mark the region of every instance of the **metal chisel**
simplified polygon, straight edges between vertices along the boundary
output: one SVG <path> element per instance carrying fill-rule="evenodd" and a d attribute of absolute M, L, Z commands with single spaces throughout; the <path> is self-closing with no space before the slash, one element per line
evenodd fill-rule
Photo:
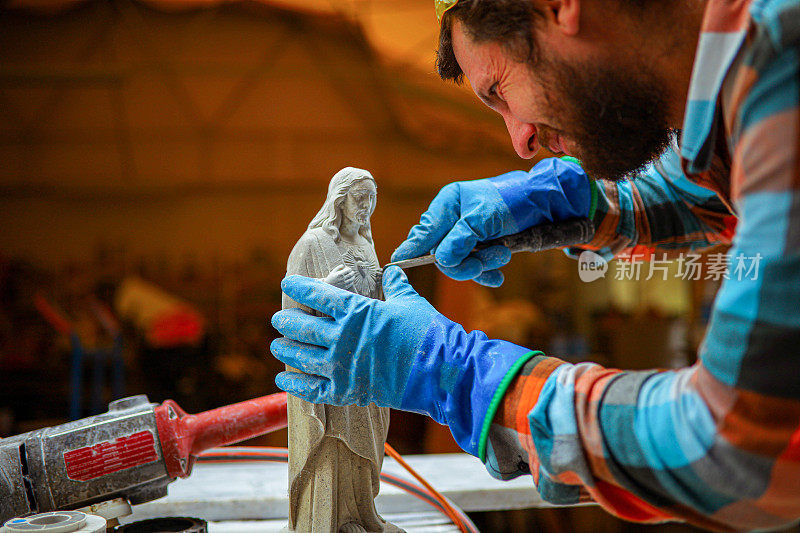
<path fill-rule="evenodd" d="M 595 229 L 591 220 L 587 218 L 575 218 L 562 221 L 545 223 L 537 225 L 517 233 L 480 243 L 475 247 L 473 251 L 484 249 L 496 245 L 503 245 L 510 249 L 511 254 L 524 251 L 535 252 L 550 249 L 587 243 L 592 239 L 595 233 Z M 415 258 L 391 262 L 383 267 L 396 266 L 404 269 L 434 263 L 436 258 L 432 253 Z"/>

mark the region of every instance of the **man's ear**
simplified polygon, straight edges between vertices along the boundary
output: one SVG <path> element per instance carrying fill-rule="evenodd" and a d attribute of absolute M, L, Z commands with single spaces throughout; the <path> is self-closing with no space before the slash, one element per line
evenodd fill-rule
<path fill-rule="evenodd" d="M 548 11 L 547 16 L 558 28 L 563 34 L 570 36 L 576 36 L 580 28 L 580 16 L 581 0 L 544 0 L 545 9 Z"/>

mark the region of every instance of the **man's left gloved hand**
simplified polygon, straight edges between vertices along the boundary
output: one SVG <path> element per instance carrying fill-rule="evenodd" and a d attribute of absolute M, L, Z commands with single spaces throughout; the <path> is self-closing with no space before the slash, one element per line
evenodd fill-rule
<path fill-rule="evenodd" d="M 274 340 L 270 350 L 282 362 L 305 373 L 286 371 L 276 377 L 277 386 L 289 393 L 311 402 L 338 405 L 376 405 L 427 414 L 437 421 L 448 425 L 456 440 L 464 450 L 483 459 L 489 426 L 506 388 L 524 363 L 539 353 L 504 341 L 488 339 L 481 331 L 465 332 L 463 327 L 440 314 L 410 286 L 404 273 L 398 267 L 389 267 L 383 275 L 385 301 L 376 300 L 343 290 L 314 279 L 293 275 L 283 279 L 282 290 L 293 300 L 329 316 L 315 316 L 298 309 L 283 310 L 273 315 L 272 324 L 285 337 Z"/>

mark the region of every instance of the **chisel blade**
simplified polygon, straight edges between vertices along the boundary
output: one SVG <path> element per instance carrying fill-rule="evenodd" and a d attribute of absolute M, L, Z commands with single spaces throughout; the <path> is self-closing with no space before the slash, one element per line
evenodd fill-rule
<path fill-rule="evenodd" d="M 433 254 L 429 254 L 422 256 L 418 257 L 409 259 L 392 262 L 386 264 L 383 268 L 383 270 L 390 266 L 397 266 L 403 269 L 429 264 L 433 264 L 435 262 L 435 258 Z"/>

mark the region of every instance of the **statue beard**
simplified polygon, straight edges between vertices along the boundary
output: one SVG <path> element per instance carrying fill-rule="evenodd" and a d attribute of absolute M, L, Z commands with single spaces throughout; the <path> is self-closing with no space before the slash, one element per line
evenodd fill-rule
<path fill-rule="evenodd" d="M 364 225 L 365 225 L 369 222 L 370 214 L 367 212 L 358 212 L 355 216 L 355 221 L 363 226 Z"/>
<path fill-rule="evenodd" d="M 543 80 L 548 93 L 548 103 L 563 128 L 557 133 L 572 142 L 577 153 L 571 154 L 580 159 L 587 174 L 594 179 L 617 181 L 633 177 L 649 163 L 659 158 L 669 146 L 675 131 L 668 126 L 666 87 L 646 65 L 636 69 L 588 64 L 572 65 L 564 62 L 540 59 L 535 68 L 537 73 L 548 73 L 549 80 Z M 552 95 L 561 95 L 561 101 L 555 101 Z M 546 139 L 549 132 L 544 131 L 542 137 Z"/>

